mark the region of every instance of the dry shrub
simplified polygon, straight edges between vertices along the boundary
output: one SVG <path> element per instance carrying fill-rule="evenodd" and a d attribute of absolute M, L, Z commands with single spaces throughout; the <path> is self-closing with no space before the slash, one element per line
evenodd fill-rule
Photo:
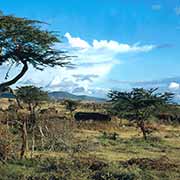
<path fill-rule="evenodd" d="M 13 149 L 13 136 L 9 131 L 6 126 L 1 124 L 0 127 L 0 159 L 2 160 L 6 160 L 11 158 L 13 154 L 12 155 Z"/>
<path fill-rule="evenodd" d="M 8 113 L 5 111 L 0 111 L 0 123 L 4 124 L 8 123 L 7 122 Z"/>
<path fill-rule="evenodd" d="M 74 123 L 71 121 L 66 119 L 62 119 L 55 118 L 51 119 L 47 119 L 41 120 L 41 124 L 45 138 L 44 136 L 44 147 L 46 150 L 57 151 L 68 151 L 72 146 L 73 142 L 73 138 L 74 128 L 75 130 Z"/>
<path fill-rule="evenodd" d="M 120 126 L 116 126 L 118 125 L 112 121 L 108 122 L 104 121 L 96 121 L 90 120 L 92 121 L 86 121 L 78 122 L 77 125 L 78 129 L 94 130 L 97 131 L 114 131 L 118 129 L 119 127 Z"/>
<path fill-rule="evenodd" d="M 99 159 L 95 156 L 90 156 L 88 157 L 80 157 L 82 158 L 78 157 L 80 158 L 77 157 L 73 159 L 73 163 L 77 168 L 82 169 L 84 167 L 85 167 L 89 170 L 94 171 L 101 170 L 106 167 L 108 167 L 108 164 L 105 162 Z"/>
<path fill-rule="evenodd" d="M 169 159 L 168 157 L 164 156 L 163 156 L 158 159 L 142 158 L 133 158 L 123 163 L 124 166 L 128 166 L 131 165 L 129 166 L 135 165 L 139 166 L 142 169 L 149 169 L 154 170 L 152 169 L 162 171 L 171 170 L 178 167 L 177 166 L 177 165 L 172 163 Z"/>
<path fill-rule="evenodd" d="M 145 124 L 145 128 L 148 129 L 152 130 L 153 131 L 163 131 L 165 128 L 158 123 L 153 122 L 152 124 L 152 122 L 150 123 Z"/>

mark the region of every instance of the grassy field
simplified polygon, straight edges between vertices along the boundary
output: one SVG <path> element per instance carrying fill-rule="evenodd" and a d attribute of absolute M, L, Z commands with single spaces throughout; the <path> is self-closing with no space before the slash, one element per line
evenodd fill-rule
<path fill-rule="evenodd" d="M 61 104 L 57 103 L 45 104 L 44 107 L 54 106 L 58 110 L 58 114 L 54 115 L 49 114 L 45 119 L 48 120 L 49 133 L 45 134 L 46 140 L 43 150 L 40 145 L 40 139 L 37 131 L 35 151 L 32 155 L 30 147 L 24 159 L 20 160 L 18 157 L 18 144 L 20 144 L 20 135 L 13 129 L 15 128 L 8 127 L 10 132 L 13 136 L 13 140 L 12 143 L 15 144 L 17 152 L 14 152 L 14 157 L 8 159 L 6 164 L 0 163 L 0 180 L 27 180 L 25 179 L 34 180 L 38 179 L 47 180 L 120 180 L 150 180 L 148 179 L 176 180 L 180 180 L 180 126 L 178 125 L 162 124 L 152 121 L 151 126 L 155 127 L 153 133 L 149 135 L 148 140 L 144 140 L 140 131 L 132 124 L 128 123 L 128 121 L 120 119 L 114 117 L 111 122 L 87 122 L 77 123 L 72 119 L 70 114 L 65 110 Z M 92 111 L 81 105 L 77 111 Z M 61 116 L 65 116 L 69 118 L 65 120 L 61 120 L 56 117 Z M 31 146 L 31 134 L 29 134 L 29 146 Z M 4 107 L 6 109 L 7 102 L 3 101 Z M 6 125 L 2 125 L 1 129 L 7 128 Z M 97 109 L 97 111 L 101 111 L 101 109 Z"/>

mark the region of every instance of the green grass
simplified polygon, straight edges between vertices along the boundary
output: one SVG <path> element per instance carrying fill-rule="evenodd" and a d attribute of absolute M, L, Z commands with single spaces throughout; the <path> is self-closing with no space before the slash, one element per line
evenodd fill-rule
<path fill-rule="evenodd" d="M 89 137 L 89 147 L 94 141 L 99 144 L 96 150 L 88 152 L 88 146 L 86 150 L 82 150 L 73 154 L 66 154 L 59 152 L 36 152 L 35 156 L 32 160 L 30 158 L 22 160 L 13 160 L 9 161 L 7 166 L 0 166 L 0 179 L 5 180 L 22 179 L 26 179 L 34 177 L 41 179 L 58 179 L 71 180 L 69 179 L 84 180 L 89 179 L 94 180 L 99 179 L 106 180 L 122 179 L 133 180 L 140 179 L 145 180 L 152 179 L 156 180 L 161 179 L 178 180 L 180 177 L 180 173 L 179 168 L 173 169 L 167 169 L 162 171 L 154 169 L 148 168 L 144 168 L 134 165 L 124 166 L 123 163 L 133 158 L 142 158 L 157 159 L 163 156 L 167 156 L 170 160 L 172 164 L 178 165 L 180 161 L 179 156 L 179 152 L 174 149 L 179 146 L 174 143 L 170 148 L 169 146 L 169 142 L 163 139 L 157 138 L 150 138 L 147 142 L 141 138 L 128 138 L 126 139 L 119 137 L 115 140 L 111 140 L 99 133 L 95 136 Z M 90 170 L 90 166 L 95 162 L 93 161 L 101 162 L 105 162 L 106 166 L 102 168 L 94 170 Z M 172 158 L 176 155 L 176 159 Z M 166 149 L 166 153 L 165 154 L 164 149 Z"/>
<path fill-rule="evenodd" d="M 0 180 L 42 180 L 112 180 L 180 180 L 180 126 L 165 125 L 153 124 L 159 128 L 149 136 L 147 141 L 144 140 L 140 131 L 125 120 L 114 119 L 112 122 L 104 123 L 97 122 L 93 123 L 83 123 L 79 125 L 76 124 L 72 127 L 61 126 L 63 131 L 58 131 L 61 133 L 65 131 L 65 137 L 63 140 L 68 146 L 67 150 L 62 148 L 62 144 L 59 144 L 61 136 L 57 136 L 58 141 L 57 144 L 56 151 L 54 152 L 47 149 L 42 150 L 39 146 L 41 145 L 38 140 L 36 150 L 32 159 L 28 151 L 26 159 L 20 160 L 17 158 L 7 161 L 7 165 L 0 164 Z M 60 106 L 56 105 L 62 116 L 65 110 Z M 143 166 L 139 161 L 146 159 L 146 164 Z M 138 163 L 128 164 L 129 160 L 133 160 Z M 21 141 L 18 138 L 14 143 L 18 145 Z M 118 134 L 114 140 L 113 137 L 114 133 Z M 50 144 L 53 138 L 48 140 Z M 154 164 L 150 163 L 153 159 Z M 14 131 L 12 132 L 15 134 L 18 132 Z M 53 128 L 57 128 L 58 124 Z M 166 161 L 162 161 L 164 157 Z M 159 168 L 164 166 L 164 169 Z"/>

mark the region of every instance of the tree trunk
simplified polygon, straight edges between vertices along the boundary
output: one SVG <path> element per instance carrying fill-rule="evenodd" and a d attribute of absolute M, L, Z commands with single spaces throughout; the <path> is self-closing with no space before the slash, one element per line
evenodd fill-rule
<path fill-rule="evenodd" d="M 41 135 L 41 144 L 42 150 L 44 147 L 44 138 L 45 136 L 43 132 L 42 127 L 43 126 L 39 125 L 39 131 Z"/>
<path fill-rule="evenodd" d="M 25 153 L 27 150 L 27 145 L 28 147 L 27 142 L 27 120 L 25 120 L 27 119 L 23 120 L 22 129 L 22 144 L 21 149 L 20 156 L 21 160 L 23 158 Z"/>
<path fill-rule="evenodd" d="M 11 94 L 12 93 L 14 95 L 15 95 L 17 102 L 17 103 L 20 108 L 22 108 L 18 99 L 11 88 L 9 86 L 13 85 L 14 84 L 20 79 L 22 78 L 28 69 L 28 65 L 26 61 L 20 61 L 23 63 L 23 67 L 20 73 L 15 77 L 11 80 L 0 84 L 0 93 L 5 92 L 7 90 L 9 90 Z M 22 151 L 22 156 L 24 155 Z"/>
<path fill-rule="evenodd" d="M 32 133 L 32 143 L 31 154 L 31 158 L 32 158 L 34 153 L 35 147 L 35 128 L 33 126 Z"/>
<path fill-rule="evenodd" d="M 28 65 L 26 61 L 20 61 L 23 63 L 23 67 L 20 73 L 15 77 L 11 80 L 0 84 L 0 92 L 2 92 L 6 90 L 6 88 L 14 84 L 20 79 L 22 78 L 28 69 Z"/>
<path fill-rule="evenodd" d="M 29 121 L 31 123 L 32 129 L 32 142 L 31 155 L 31 159 L 34 153 L 35 145 L 35 130 L 37 117 L 36 119 L 36 113 L 35 108 L 37 108 L 30 103 L 29 105 L 30 107 L 29 106 L 30 110 L 29 108 L 30 112 L 30 116 Z"/>
<path fill-rule="evenodd" d="M 142 120 L 139 124 L 139 126 L 143 134 L 144 140 L 147 140 L 146 130 L 144 124 L 144 122 Z"/>

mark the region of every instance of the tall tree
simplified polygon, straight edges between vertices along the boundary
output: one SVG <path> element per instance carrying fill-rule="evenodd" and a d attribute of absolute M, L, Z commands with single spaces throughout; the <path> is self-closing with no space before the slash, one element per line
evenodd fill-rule
<path fill-rule="evenodd" d="M 31 64 L 35 69 L 42 70 L 47 67 L 61 66 L 62 67 L 68 64 L 69 57 L 64 51 L 58 50 L 54 47 L 55 44 L 61 42 L 57 36 L 55 32 L 48 31 L 41 28 L 42 22 L 35 20 L 30 20 L 25 18 L 21 18 L 13 16 L 7 16 L 0 14 L 0 66 L 5 64 L 10 66 L 6 73 L 5 82 L 0 84 L 0 93 L 8 89 L 8 87 L 16 83 L 20 79 L 22 78 L 27 71 Z M 9 72 L 13 65 L 21 66 L 21 70 L 17 74 L 16 76 L 9 80 L 8 81 Z"/>
<path fill-rule="evenodd" d="M 150 117 L 157 108 L 160 107 L 167 105 L 171 100 L 173 96 L 173 94 L 165 92 L 166 93 L 157 93 L 157 88 L 148 90 L 141 88 L 134 88 L 132 91 L 128 92 L 114 91 L 110 91 L 108 95 L 110 99 L 111 105 L 111 112 L 116 115 L 126 118 L 131 121 L 135 121 L 142 132 L 145 140 L 147 139 L 147 130 L 145 126 L 145 123 Z"/>

